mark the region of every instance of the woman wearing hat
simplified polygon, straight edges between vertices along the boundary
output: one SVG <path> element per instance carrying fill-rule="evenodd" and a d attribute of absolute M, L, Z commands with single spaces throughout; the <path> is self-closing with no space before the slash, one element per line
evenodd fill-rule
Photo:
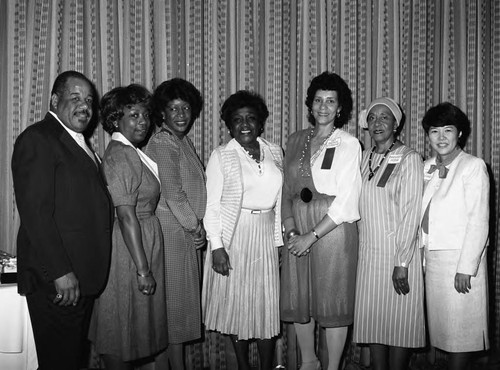
<path fill-rule="evenodd" d="M 361 168 L 363 182 L 360 200 L 360 209 L 361 219 L 358 223 L 359 233 L 359 257 L 357 274 L 353 341 L 357 343 L 365 343 L 370 345 L 371 361 L 371 369 L 407 369 L 412 348 L 425 346 L 424 297 L 422 267 L 417 238 L 423 186 L 422 159 L 418 153 L 401 143 L 397 138 L 403 115 L 397 103 L 392 99 L 384 97 L 372 101 L 365 111 L 361 111 L 359 123 L 362 128 L 368 131 L 375 146 L 364 151 Z"/>

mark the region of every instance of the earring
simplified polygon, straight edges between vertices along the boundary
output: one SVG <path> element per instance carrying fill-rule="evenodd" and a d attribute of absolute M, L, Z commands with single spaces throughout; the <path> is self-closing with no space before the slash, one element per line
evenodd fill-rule
<path fill-rule="evenodd" d="M 340 118 L 340 111 L 337 111 L 336 116 L 336 118 Z"/>

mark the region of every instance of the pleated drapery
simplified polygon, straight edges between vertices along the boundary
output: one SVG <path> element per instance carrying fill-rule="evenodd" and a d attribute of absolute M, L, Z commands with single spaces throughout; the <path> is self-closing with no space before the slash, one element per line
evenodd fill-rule
<path fill-rule="evenodd" d="M 429 107 L 443 101 L 451 101 L 467 113 L 474 127 L 465 150 L 484 159 L 492 177 L 491 226 L 489 257 L 492 340 L 496 347 L 500 346 L 500 226 L 499 222 L 500 160 L 500 2 L 495 0 L 242 0 L 1 0 L 0 5 L 0 125 L 6 129 L 0 140 L 0 249 L 15 253 L 15 240 L 19 223 L 13 192 L 10 164 L 14 141 L 25 128 L 42 117 L 48 109 L 50 89 L 57 74 L 70 68 L 81 71 L 94 81 L 101 95 L 118 85 L 140 83 L 151 89 L 166 79 L 179 76 L 189 80 L 202 91 L 205 101 L 204 108 L 190 135 L 202 160 L 206 163 L 213 148 L 229 139 L 227 130 L 219 117 L 219 110 L 225 98 L 238 89 L 252 89 L 263 95 L 271 113 L 266 125 L 264 137 L 285 147 L 289 134 L 308 126 L 304 101 L 307 87 L 312 77 L 327 69 L 340 74 L 348 83 L 353 92 L 354 108 L 353 117 L 345 129 L 370 146 L 368 135 L 357 127 L 357 113 L 374 98 L 385 95 L 399 100 L 407 118 L 400 139 L 426 157 L 430 156 L 430 147 L 421 126 L 421 118 Z M 207 350 L 188 349 L 202 353 L 193 368 L 211 363 L 224 368 L 227 359 L 210 360 L 214 342 L 222 349 L 226 344 L 210 333 L 202 345 Z M 110 138 L 99 126 L 91 138 L 92 145 L 102 154 Z"/>

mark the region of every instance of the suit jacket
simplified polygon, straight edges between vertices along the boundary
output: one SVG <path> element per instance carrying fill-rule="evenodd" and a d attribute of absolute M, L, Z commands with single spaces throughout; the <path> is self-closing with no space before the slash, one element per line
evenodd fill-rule
<path fill-rule="evenodd" d="M 427 238 L 427 246 L 429 250 L 460 250 L 460 258 L 457 268 L 457 272 L 475 276 L 487 243 L 489 226 L 489 178 L 484 161 L 462 151 L 449 166 L 449 170 L 446 178 L 439 179 L 437 169 L 432 175 L 428 174 L 431 165 L 436 164 L 436 158 L 431 158 L 425 162 L 424 171 L 425 188 L 422 203 L 422 217 L 430 201 L 429 218 L 429 234 Z"/>
<path fill-rule="evenodd" d="M 88 155 L 51 114 L 47 113 L 44 119 L 27 128 L 16 140 L 12 160 L 12 167 L 15 195 L 21 223 L 17 239 L 18 279 L 18 289 L 20 294 L 28 294 L 70 272 L 74 272 L 79 281 L 82 295 L 96 295 L 104 288 L 108 272 L 111 246 L 112 209 L 110 197 L 99 169 Z"/>

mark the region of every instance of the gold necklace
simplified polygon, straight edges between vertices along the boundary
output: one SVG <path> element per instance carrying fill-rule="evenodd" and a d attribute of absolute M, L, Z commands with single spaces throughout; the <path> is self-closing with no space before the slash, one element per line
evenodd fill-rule
<path fill-rule="evenodd" d="M 302 149 L 301 155 L 299 158 L 299 171 L 301 176 L 304 177 L 310 177 L 311 175 L 309 170 L 308 172 L 308 168 L 304 168 L 304 162 L 306 154 L 309 149 L 310 143 L 314 133 L 314 128 L 311 128 L 309 133 L 304 144 L 303 151 Z M 313 154 L 312 159 L 316 153 L 320 153 L 322 150 L 324 146 L 335 131 L 337 127 L 334 127 L 330 133 L 324 138 L 322 143 L 317 152 Z"/>

